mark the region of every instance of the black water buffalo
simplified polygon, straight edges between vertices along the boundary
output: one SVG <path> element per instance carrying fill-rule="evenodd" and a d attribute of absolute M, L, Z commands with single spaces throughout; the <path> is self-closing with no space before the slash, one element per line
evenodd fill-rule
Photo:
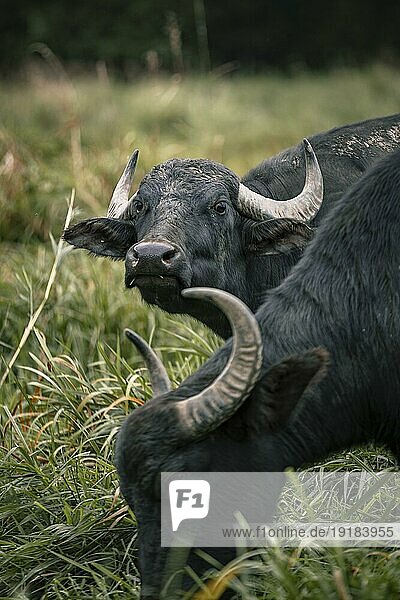
<path fill-rule="evenodd" d="M 278 471 L 320 460 L 331 452 L 372 441 L 384 444 L 400 459 L 400 156 L 399 149 L 375 165 L 340 199 L 321 225 L 302 258 L 281 285 L 268 293 L 265 302 L 254 316 L 234 298 L 223 291 L 202 288 L 182 291 L 186 296 L 211 300 L 225 311 L 231 321 L 236 344 L 230 340 L 196 373 L 175 390 L 169 392 L 165 373 L 160 367 L 154 377 L 155 398 L 134 412 L 125 420 L 118 437 L 116 459 L 123 494 L 136 513 L 139 526 L 139 556 L 144 598 L 176 598 L 170 591 L 163 596 L 160 591 L 167 550 L 160 548 L 159 476 L 161 471 Z M 221 562 L 230 559 L 227 554 L 210 549 Z M 188 559 L 193 568 L 202 569 L 194 554 Z M 147 362 L 156 360 L 153 354 Z"/>
<path fill-rule="evenodd" d="M 230 330 L 226 319 L 212 307 L 206 307 L 197 300 L 181 297 L 180 290 L 195 286 L 208 286 L 226 290 L 240 298 L 254 311 L 260 306 L 267 290 L 278 285 L 297 261 L 313 234 L 313 229 L 321 222 L 336 199 L 344 193 L 376 159 L 398 147 L 400 140 L 400 114 L 342 127 L 310 137 L 311 147 L 307 141 L 264 161 L 245 176 L 241 183 L 235 173 L 224 166 L 208 160 L 173 159 L 154 167 L 142 181 L 136 194 L 128 202 L 129 192 L 138 155 L 137 150 L 132 156 L 114 192 L 106 218 L 95 218 L 78 223 L 65 232 L 65 239 L 74 246 L 88 249 L 94 254 L 125 260 L 125 283 L 128 288 L 137 287 L 146 301 L 172 313 L 185 313 L 196 317 L 226 338 Z"/>

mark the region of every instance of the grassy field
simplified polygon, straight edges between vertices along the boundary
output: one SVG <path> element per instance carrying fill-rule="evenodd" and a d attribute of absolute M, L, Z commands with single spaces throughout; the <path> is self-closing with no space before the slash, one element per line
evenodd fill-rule
<path fill-rule="evenodd" d="M 324 75 L 301 73 L 288 79 L 278 75 L 149 80 L 121 84 L 90 79 L 71 81 L 61 74 L 52 82 L 36 71 L 26 83 L 2 84 L 0 91 L 0 353 L 0 494 L 0 598 L 91 599 L 138 598 L 139 582 L 134 562 L 135 518 L 120 498 L 113 460 L 113 440 L 124 416 L 152 395 L 142 363 L 120 333 L 129 325 L 152 342 L 160 352 L 173 380 L 178 384 L 216 349 L 221 342 L 196 322 L 183 318 L 173 318 L 142 305 L 136 293 L 124 291 L 122 264 L 96 260 L 78 252 L 71 252 L 58 242 L 75 192 L 73 218 L 104 214 L 111 191 L 132 147 L 141 148 L 138 178 L 154 164 L 173 156 L 203 156 L 221 161 L 241 175 L 260 160 L 314 132 L 344 123 L 399 111 L 400 101 L 400 74 L 396 71 L 377 66 L 361 71 L 343 70 Z M 247 586 L 243 598 L 296 599 L 379 599 L 400 597 L 400 557 L 397 552 L 358 550 L 295 551 L 265 551 L 255 583 Z M 391 458 L 378 449 L 370 448 L 332 458 L 324 468 L 379 468 L 392 466 Z M 250 568 L 244 560 L 241 567 L 245 575 Z"/>

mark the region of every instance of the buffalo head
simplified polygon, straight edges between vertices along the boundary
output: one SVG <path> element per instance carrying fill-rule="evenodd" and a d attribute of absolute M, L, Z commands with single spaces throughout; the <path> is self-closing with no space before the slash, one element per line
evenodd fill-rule
<path fill-rule="evenodd" d="M 247 404 L 246 400 L 260 377 L 263 351 L 261 335 L 256 318 L 240 300 L 221 290 L 198 288 L 183 291 L 185 298 L 209 299 L 224 311 L 231 324 L 234 338 L 207 363 L 207 367 L 176 390 L 171 390 L 165 370 L 155 354 L 139 336 L 127 330 L 127 335 L 144 356 L 150 373 L 155 397 L 142 407 L 135 410 L 125 421 L 118 436 L 116 451 L 116 462 L 123 494 L 129 505 L 134 509 L 138 522 L 139 565 L 142 578 L 142 598 L 154 599 L 180 597 L 174 585 L 178 585 L 174 570 L 182 568 L 182 564 L 174 563 L 167 555 L 167 549 L 160 547 L 160 473 L 182 471 L 247 471 L 280 470 L 284 468 L 283 455 L 269 451 L 269 440 L 277 430 L 284 426 L 297 402 L 315 375 L 322 370 L 326 361 L 326 353 L 320 349 L 314 349 L 301 356 L 290 358 L 268 368 L 263 377 L 263 397 L 257 401 L 256 414 L 246 417 L 243 413 Z M 200 575 L 209 567 L 192 549 L 187 560 L 191 568 Z M 211 549 L 215 559 L 223 564 L 235 557 L 234 549 Z M 188 576 L 181 583 L 186 590 L 194 581 Z"/>
<path fill-rule="evenodd" d="M 87 249 L 93 254 L 125 261 L 125 284 L 127 288 L 137 287 L 145 301 L 159 306 L 169 312 L 193 314 L 224 335 L 229 331 L 226 321 L 213 310 L 206 315 L 198 300 L 182 298 L 180 290 L 194 286 L 209 286 L 227 290 L 245 301 L 253 310 L 259 305 L 265 290 L 276 284 L 279 275 L 283 276 L 289 268 L 276 263 L 276 256 L 304 247 L 312 235 L 310 223 L 320 208 L 323 197 L 322 175 L 314 152 L 308 141 L 304 139 L 305 167 L 305 181 L 303 189 L 296 197 L 283 201 L 264 197 L 242 184 L 236 174 L 223 165 L 204 159 L 172 159 L 154 167 L 142 180 L 136 193 L 129 199 L 129 194 L 138 157 L 138 150 L 133 153 L 113 193 L 106 218 L 93 218 L 78 223 L 65 231 L 64 238 L 73 246 Z M 255 256 L 263 255 L 271 259 L 269 263 L 256 266 L 251 262 Z"/>

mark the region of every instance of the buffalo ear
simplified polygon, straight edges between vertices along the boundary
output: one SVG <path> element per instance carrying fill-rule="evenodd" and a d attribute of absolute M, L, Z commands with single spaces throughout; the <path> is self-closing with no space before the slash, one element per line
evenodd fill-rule
<path fill-rule="evenodd" d="M 264 432 L 275 432 L 284 426 L 301 397 L 310 384 L 314 384 L 321 380 L 326 373 L 329 360 L 329 353 L 324 348 L 314 348 L 301 355 L 290 357 L 272 366 L 258 384 L 257 400 L 253 405 L 247 417 L 248 426 Z"/>
<path fill-rule="evenodd" d="M 76 248 L 83 248 L 98 256 L 106 256 L 115 259 L 124 259 L 128 249 L 136 242 L 136 232 L 134 227 L 131 223 L 122 221 L 117 219 L 103 218 L 94 218 L 79 222 L 65 230 L 63 234 L 63 239 Z"/>
<path fill-rule="evenodd" d="M 270 255 L 290 252 L 295 249 L 303 249 L 311 240 L 315 231 L 310 226 L 302 222 L 287 218 L 281 218 L 264 221 L 251 225 L 247 234 L 248 238 L 247 246 L 250 252 L 256 255 Z"/>

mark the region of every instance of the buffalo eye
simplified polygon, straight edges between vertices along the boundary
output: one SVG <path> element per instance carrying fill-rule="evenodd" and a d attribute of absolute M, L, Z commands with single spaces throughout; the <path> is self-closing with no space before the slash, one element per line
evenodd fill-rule
<path fill-rule="evenodd" d="M 225 213 L 227 208 L 227 203 L 224 201 L 218 201 L 213 207 L 214 211 L 221 215 Z"/>
<path fill-rule="evenodd" d="M 143 211 L 144 207 L 144 202 L 138 198 L 132 202 L 132 206 L 133 212 L 137 214 Z"/>

